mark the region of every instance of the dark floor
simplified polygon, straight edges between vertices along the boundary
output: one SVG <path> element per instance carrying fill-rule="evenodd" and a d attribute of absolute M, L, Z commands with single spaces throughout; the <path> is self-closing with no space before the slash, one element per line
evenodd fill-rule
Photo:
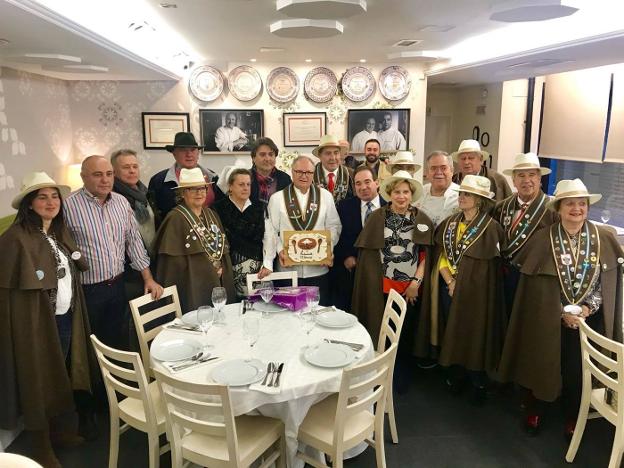
<path fill-rule="evenodd" d="M 468 395 L 452 396 L 446 391 L 441 371 L 416 369 L 411 387 L 407 394 L 395 396 L 395 403 L 399 435 L 399 445 L 393 445 L 386 430 L 386 459 L 388 468 L 421 467 L 431 468 L 442 467 L 515 467 L 530 468 L 567 466 L 599 468 L 607 466 L 614 434 L 613 426 L 601 419 L 589 421 L 574 465 L 566 464 L 564 457 L 568 446 L 562 435 L 563 425 L 560 407 L 555 403 L 548 408 L 542 430 L 538 436 L 530 437 L 525 434 L 520 423 L 522 414 L 516 396 L 493 394 L 483 408 L 473 407 L 469 402 Z M 107 466 L 108 454 L 107 420 L 102 422 L 103 435 L 96 441 L 71 450 L 58 451 L 58 456 L 64 468 L 98 468 Z M 147 468 L 147 439 L 142 433 L 132 430 L 121 435 L 119 468 Z M 367 468 L 375 466 L 374 449 L 368 449 L 362 455 L 345 463 L 347 468 Z M 19 437 L 7 450 L 26 454 L 23 441 Z M 170 467 L 169 454 L 161 457 L 161 467 Z"/>

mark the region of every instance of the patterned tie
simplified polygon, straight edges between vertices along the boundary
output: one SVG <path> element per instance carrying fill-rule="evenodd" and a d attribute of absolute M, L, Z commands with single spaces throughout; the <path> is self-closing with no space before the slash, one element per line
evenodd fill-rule
<path fill-rule="evenodd" d="M 329 173 L 328 176 L 329 179 L 328 184 L 328 189 L 333 195 L 333 192 L 335 187 L 334 176 L 335 178 L 334 173 Z"/>
<path fill-rule="evenodd" d="M 373 203 L 370 201 L 369 200 L 366 204 L 367 208 L 365 214 L 364 223 L 366 223 L 366 222 L 373 211 Z"/>
<path fill-rule="evenodd" d="M 529 206 L 529 203 L 523 203 L 520 205 L 520 209 L 518 215 L 515 219 L 510 228 L 509 232 L 513 232 L 522 218 L 526 212 Z"/>

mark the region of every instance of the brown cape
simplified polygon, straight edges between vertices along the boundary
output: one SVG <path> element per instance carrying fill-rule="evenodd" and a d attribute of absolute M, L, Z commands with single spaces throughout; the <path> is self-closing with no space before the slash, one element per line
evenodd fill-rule
<path fill-rule="evenodd" d="M 513 381 L 532 390 L 536 398 L 547 401 L 553 401 L 558 397 L 561 387 L 561 308 L 560 285 L 550 243 L 549 228 L 544 228 L 533 235 L 528 244 L 515 259 L 522 274 L 515 298 L 500 365 L 499 374 L 504 381 Z M 622 343 L 622 265 L 619 261 L 624 259 L 624 253 L 613 235 L 602 227 L 598 227 L 600 242 L 601 283 L 603 302 L 600 312 L 604 321 L 604 328 L 606 336 Z"/>
<path fill-rule="evenodd" d="M 193 240 L 190 226 L 181 213 L 176 210 L 170 211 L 159 228 L 152 247 L 153 254 L 156 258 L 156 279 L 164 288 L 176 284 L 183 313 L 194 310 L 203 305 L 208 305 L 212 303 L 211 294 L 214 287 L 222 286 L 227 289 L 228 303 L 236 302 L 236 295 L 234 286 L 231 260 L 229 254 L 229 245 L 225 237 L 225 231 L 217 214 L 212 210 L 204 208 L 205 213 L 210 211 L 217 221 L 218 228 L 224 235 L 225 246 L 222 258 L 222 278 L 219 277 L 210 259 L 203 249 L 199 240 Z"/>
<path fill-rule="evenodd" d="M 369 332 L 374 344 L 378 339 L 385 306 L 383 292 L 383 277 L 380 251 L 384 246 L 384 226 L 387 212 L 390 208 L 386 205 L 373 212 L 368 219 L 355 244 L 359 251 L 355 276 L 354 289 L 352 300 L 352 311 Z M 429 287 L 428 280 L 430 276 L 431 260 L 431 248 L 433 244 L 433 223 L 422 211 L 412 208 L 416 211 L 414 222 L 415 226 L 427 226 L 426 230 L 422 231 L 415 227 L 413 231 L 413 241 L 417 244 L 425 247 L 426 257 L 424 282 L 420 290 L 421 297 L 419 301 L 421 310 L 428 310 L 429 294 Z"/>
<path fill-rule="evenodd" d="M 2 400 L 0 407 L 0 428 L 11 430 L 17 427 L 19 416 L 23 417 L 25 428 L 29 430 L 47 429 L 49 419 L 74 409 L 72 390 L 91 390 L 91 374 L 98 370 L 87 342 L 90 333 L 87 313 L 78 270 L 84 271 L 88 268 L 83 256 L 78 262 L 69 257 L 72 273 L 72 334 L 70 350 L 69 374 L 62 352 L 53 310 L 49 298 L 50 290 L 57 288 L 56 262 L 49 244 L 41 234 L 30 232 L 15 223 L 0 238 L 0 250 L 3 254 L 5 268 L 0 269 L 0 393 Z M 58 240 L 70 254 L 79 250 L 67 230 L 63 228 L 63 234 Z M 41 280 L 36 275 L 44 274 Z"/>

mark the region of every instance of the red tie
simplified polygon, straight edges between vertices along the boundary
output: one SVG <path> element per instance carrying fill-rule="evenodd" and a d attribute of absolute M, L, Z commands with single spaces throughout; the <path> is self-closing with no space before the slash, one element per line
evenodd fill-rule
<path fill-rule="evenodd" d="M 328 189 L 333 195 L 333 193 L 335 186 L 334 177 L 334 173 L 329 173 L 328 175 L 329 179 L 328 184 Z"/>

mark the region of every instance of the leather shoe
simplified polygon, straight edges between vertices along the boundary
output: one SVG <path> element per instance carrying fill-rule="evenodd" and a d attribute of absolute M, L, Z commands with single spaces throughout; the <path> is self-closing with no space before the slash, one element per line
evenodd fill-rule
<path fill-rule="evenodd" d="M 568 442 L 571 441 L 572 437 L 573 437 L 576 425 L 576 419 L 572 420 L 567 420 L 564 427 L 564 436 Z"/>
<path fill-rule="evenodd" d="M 535 436 L 538 432 L 540 427 L 541 421 L 540 416 L 535 414 L 530 414 L 526 417 L 524 426 L 526 431 L 528 435 Z"/>

